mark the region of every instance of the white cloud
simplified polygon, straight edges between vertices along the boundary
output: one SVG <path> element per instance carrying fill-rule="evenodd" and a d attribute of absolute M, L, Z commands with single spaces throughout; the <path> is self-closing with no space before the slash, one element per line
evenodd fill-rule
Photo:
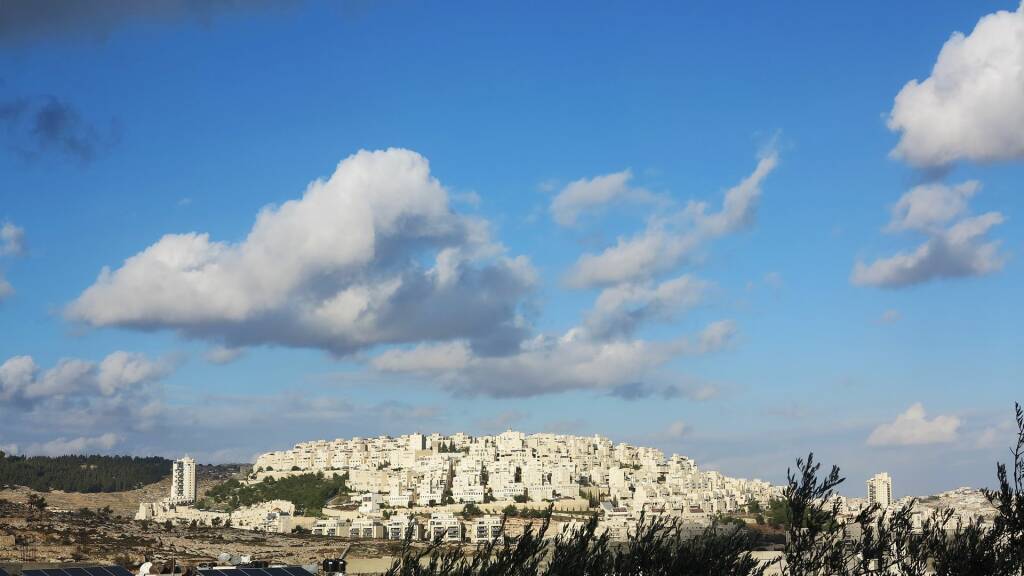
<path fill-rule="evenodd" d="M 107 356 L 98 364 L 85 360 L 69 358 L 61 359 L 51 368 L 42 371 L 31 356 L 14 356 L 0 364 L 0 402 L 19 402 L 23 404 L 33 404 L 53 399 L 63 399 L 74 396 L 80 404 L 101 396 L 110 397 L 154 382 L 168 375 L 174 367 L 165 360 L 153 361 L 140 354 L 117 351 Z"/>
<path fill-rule="evenodd" d="M 10 222 L 5 222 L 0 225 L 0 256 L 20 255 L 24 250 L 24 230 Z M 16 293 L 13 287 L 1 272 L 0 274 L 0 302 Z"/>
<path fill-rule="evenodd" d="M 916 186 L 902 196 L 892 208 L 891 220 L 886 229 L 891 232 L 909 230 L 932 231 L 938 226 L 944 225 L 968 211 L 968 200 L 980 191 L 980 182 L 970 180 L 955 186 L 950 186 L 940 183 L 932 183 Z"/>
<path fill-rule="evenodd" d="M 428 373 L 452 371 L 465 368 L 469 363 L 472 357 L 472 353 L 468 346 L 461 342 L 450 342 L 437 344 L 421 344 L 406 350 L 396 348 L 385 351 L 372 360 L 373 366 L 380 370 L 391 372 L 417 372 Z"/>
<path fill-rule="evenodd" d="M 121 442 L 121 438 L 112 432 L 93 437 L 59 438 L 42 443 L 36 443 L 28 445 L 25 450 L 25 455 L 62 456 L 60 455 L 103 453 L 108 452 Z"/>
<path fill-rule="evenodd" d="M 29 356 L 15 356 L 0 364 L 0 400 L 8 400 L 16 395 L 23 394 L 35 380 L 37 367 L 33 359 Z"/>
<path fill-rule="evenodd" d="M 729 320 L 711 324 L 694 338 L 684 338 L 663 342 L 624 339 L 598 340 L 589 338 L 585 329 L 576 328 L 559 337 L 539 335 L 524 342 L 516 353 L 503 356 L 481 356 L 473 354 L 468 344 L 461 342 L 419 346 L 409 350 L 391 349 L 370 360 L 373 367 L 384 372 L 409 373 L 433 377 L 450 391 L 468 394 L 484 394 L 500 397 L 521 397 L 574 390 L 599 390 L 610 391 L 656 374 L 659 369 L 675 358 L 712 353 L 728 345 L 735 333 L 735 327 Z"/>
<path fill-rule="evenodd" d="M 97 384 L 102 394 L 109 396 L 120 390 L 138 385 L 145 382 L 158 380 L 168 375 L 174 368 L 168 360 L 162 360 L 154 361 L 141 354 L 118 351 L 107 356 L 99 365 L 97 376 Z"/>
<path fill-rule="evenodd" d="M 4 222 L 0 227 L 0 256 L 9 255 L 20 255 L 24 250 L 24 230 L 10 222 Z"/>
<path fill-rule="evenodd" d="M 632 284 L 621 284 L 609 287 L 602 290 L 586 320 L 585 326 L 590 336 L 600 338 L 616 335 L 630 335 L 640 323 L 650 319 L 671 320 L 675 315 L 700 303 L 711 284 L 688 274 L 656 284 L 651 282 Z"/>
<path fill-rule="evenodd" d="M 430 174 L 428 160 L 410 150 L 392 149 L 374 152 L 362 151 L 342 161 L 330 179 L 313 181 L 300 199 L 262 210 L 247 237 L 240 243 L 217 242 L 200 233 L 167 235 L 114 270 L 104 269 L 96 282 L 67 307 L 67 316 L 94 326 L 117 326 L 141 329 L 172 329 L 190 337 L 213 339 L 228 347 L 264 344 L 320 348 L 341 355 L 378 344 L 467 339 L 477 349 L 495 353 L 515 347 L 524 333 L 516 310 L 532 289 L 536 276 L 527 258 L 505 256 L 503 247 L 490 240 L 487 222 L 451 212 L 447 190 Z"/>
<path fill-rule="evenodd" d="M 913 80 L 906 84 L 896 97 L 888 123 L 890 130 L 901 132 L 900 139 L 892 155 L 917 166 L 939 166 L 963 159 L 983 162 L 1024 158 L 1024 22 L 1024 2 L 1015 12 L 1001 11 L 982 17 L 971 34 L 954 33 L 942 48 L 930 76 L 923 81 Z"/>
<path fill-rule="evenodd" d="M 153 440 L 151 433 L 166 423 L 181 420 L 165 418 L 168 408 L 162 400 L 164 390 L 161 381 L 175 366 L 167 360 L 151 360 L 140 354 L 117 351 L 98 362 L 73 358 L 61 359 L 50 368 L 40 367 L 31 356 L 14 356 L 0 363 L 0 423 L 0 437 L 17 444 L 25 453 L 55 455 L 73 452 L 109 451 L 122 437 L 110 433 L 113 427 L 138 446 L 143 437 Z M 160 429 L 157 434 L 160 440 L 168 440 L 166 434 L 177 430 Z"/>
<path fill-rule="evenodd" d="M 241 357 L 245 352 L 245 348 L 234 348 L 222 346 L 215 346 L 205 353 L 204 358 L 209 362 L 215 364 L 222 365 L 230 363 Z"/>
<path fill-rule="evenodd" d="M 644 189 L 632 187 L 628 184 L 634 175 L 628 169 L 620 172 L 599 176 L 589 179 L 579 179 L 568 184 L 555 196 L 550 205 L 550 213 L 557 224 L 568 227 L 575 225 L 579 214 L 585 210 L 618 201 L 627 201 L 647 203 L 659 202 L 658 196 Z"/>
<path fill-rule="evenodd" d="M 869 264 L 857 261 L 850 278 L 854 284 L 894 288 L 903 287 L 936 279 L 987 275 L 1002 269 L 1006 257 L 999 251 L 1000 241 L 987 241 L 986 236 L 990 229 L 1005 221 L 1001 213 L 990 212 L 976 216 L 967 216 L 967 199 L 974 195 L 980 186 L 976 182 L 970 181 L 954 187 L 937 184 L 916 187 L 902 196 L 893 208 L 892 219 L 887 227 L 887 231 L 916 230 L 928 235 L 929 239 L 912 251 L 899 252 L 889 257 L 877 259 Z"/>
<path fill-rule="evenodd" d="M 742 229 L 750 225 L 754 218 L 763 180 L 773 171 L 778 162 L 777 154 L 771 150 L 760 159 L 754 172 L 737 185 L 726 192 L 720 211 L 709 213 L 706 202 L 692 201 L 681 211 L 665 216 L 654 216 L 648 222 L 645 230 L 630 238 L 620 237 L 615 245 L 598 254 L 584 254 L 566 276 L 569 286 L 581 288 L 645 280 L 673 268 L 690 257 L 708 241 Z"/>
<path fill-rule="evenodd" d="M 895 421 L 879 425 L 871 432 L 866 444 L 873 446 L 900 446 L 949 443 L 955 441 L 960 424 L 960 420 L 955 416 L 940 415 L 928 420 L 922 403 L 915 403 L 904 412 L 896 417 Z"/>
<path fill-rule="evenodd" d="M 95 380 L 95 365 L 89 362 L 77 359 L 62 359 L 53 367 L 43 372 L 23 390 L 23 397 L 30 400 L 38 398 L 61 397 L 81 391 L 84 387 L 92 385 Z"/>

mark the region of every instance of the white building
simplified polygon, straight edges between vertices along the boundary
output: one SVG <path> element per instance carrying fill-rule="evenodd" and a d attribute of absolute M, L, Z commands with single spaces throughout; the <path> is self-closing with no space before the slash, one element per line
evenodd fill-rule
<path fill-rule="evenodd" d="M 233 527 L 243 529 L 273 533 L 290 533 L 294 527 L 294 519 L 295 507 L 292 502 L 283 500 L 273 500 L 246 507 L 240 508 L 230 514 L 230 520 Z"/>
<path fill-rule="evenodd" d="M 386 525 L 386 538 L 390 540 L 409 540 L 418 541 L 423 539 L 424 533 L 423 525 L 418 522 L 414 516 L 403 514 L 396 514 L 387 520 Z"/>
<path fill-rule="evenodd" d="M 490 515 L 485 515 L 474 520 L 469 530 L 469 537 L 472 543 L 481 543 L 493 540 L 502 540 L 504 533 L 502 519 L 500 516 Z"/>
<path fill-rule="evenodd" d="M 892 493 L 892 480 L 888 473 L 883 472 L 875 475 L 867 481 L 867 495 L 869 504 L 877 504 L 883 509 L 887 508 L 891 505 L 893 500 Z"/>
<path fill-rule="evenodd" d="M 349 530 L 350 538 L 379 539 L 385 538 L 385 525 L 378 519 L 366 517 L 362 517 L 353 521 Z"/>
<path fill-rule="evenodd" d="M 430 540 L 435 541 L 439 540 L 445 542 L 461 542 L 463 538 L 463 525 L 451 512 L 435 512 L 432 515 L 428 524 L 428 536 Z"/>
<path fill-rule="evenodd" d="M 187 456 L 179 460 L 175 460 L 172 465 L 172 481 L 169 502 L 173 504 L 189 504 L 195 502 L 196 498 L 196 462 L 191 458 Z"/>
<path fill-rule="evenodd" d="M 352 523 L 349 519 L 336 517 L 332 518 L 320 519 L 315 522 L 311 530 L 313 534 L 322 536 L 341 537 L 348 536 Z"/>

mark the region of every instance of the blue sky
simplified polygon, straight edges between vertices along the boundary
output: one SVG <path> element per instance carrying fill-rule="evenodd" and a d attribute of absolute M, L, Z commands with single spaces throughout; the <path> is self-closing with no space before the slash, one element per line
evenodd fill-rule
<path fill-rule="evenodd" d="M 291 3 L 193 10 L 170 0 L 146 8 L 46 11 L 18 2 L 0 12 L 0 222 L 7 225 L 0 255 L 0 446 L 24 452 L 191 453 L 207 461 L 237 461 L 305 439 L 425 431 L 488 433 L 507 428 L 601 435 L 685 454 L 729 474 L 781 481 L 793 459 L 809 451 L 844 468 L 853 495 L 875 471 L 892 472 L 899 495 L 992 483 L 995 459 L 1004 458 L 1014 400 L 1023 401 L 1020 287 L 1024 89 L 1020 81 L 1024 13 L 1012 2 L 808 3 L 667 3 L 639 11 L 632 3 L 486 5 L 470 2 Z M 374 315 L 308 321 L 339 295 L 372 300 Z M 457 259 L 455 284 L 438 285 L 445 249 Z M 201 264 L 159 267 L 151 247 Z M 249 234 L 261 212 L 279 226 L 255 242 Z M 317 178 L 325 181 L 322 202 L 302 195 Z M 589 254 L 601 279 L 578 272 Z M 390 227 L 379 220 L 394 210 L 405 215 Z M 368 248 L 363 223 L 378 222 Z M 115 278 L 97 281 L 104 266 Z"/>

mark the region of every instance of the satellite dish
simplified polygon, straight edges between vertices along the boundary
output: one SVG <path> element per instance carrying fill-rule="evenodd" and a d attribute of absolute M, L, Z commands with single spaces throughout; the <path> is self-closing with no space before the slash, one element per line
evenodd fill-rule
<path fill-rule="evenodd" d="M 139 567 L 138 576 L 148 576 L 152 568 L 153 564 L 152 562 L 146 562 Z"/>

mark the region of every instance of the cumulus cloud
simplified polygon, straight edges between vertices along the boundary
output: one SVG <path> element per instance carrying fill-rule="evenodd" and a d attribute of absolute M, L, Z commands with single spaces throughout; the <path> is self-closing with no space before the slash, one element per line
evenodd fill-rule
<path fill-rule="evenodd" d="M 619 172 L 595 177 L 591 179 L 581 179 L 571 182 L 560 191 L 551 202 L 549 209 L 555 222 L 562 226 L 574 226 L 581 212 L 614 202 L 625 201 L 648 203 L 658 202 L 660 197 L 642 188 L 633 187 L 628 185 L 634 174 L 629 170 Z"/>
<path fill-rule="evenodd" d="M 893 422 L 881 424 L 873 430 L 866 443 L 872 446 L 899 446 L 950 443 L 956 440 L 961 421 L 955 416 L 941 415 L 928 419 L 922 403 L 915 403 L 903 413 L 897 416 Z"/>
<path fill-rule="evenodd" d="M 213 241 L 206 233 L 168 234 L 112 271 L 105 267 L 97 280 L 66 308 L 67 317 L 94 326 L 116 326 L 146 330 L 172 329 L 188 337 L 208 339 L 231 348 L 262 344 L 319 348 L 341 355 L 380 344 L 466 339 L 477 353 L 502 353 L 516 347 L 526 331 L 518 309 L 535 284 L 535 272 L 526 257 L 507 257 L 503 247 L 491 240 L 487 222 L 452 212 L 447 191 L 430 173 L 428 160 L 409 150 L 393 149 L 373 152 L 362 151 L 342 161 L 329 179 L 313 181 L 300 199 L 262 210 L 247 237 L 239 243 Z"/>
<path fill-rule="evenodd" d="M 7 125 L 8 132 L 13 140 L 12 149 L 27 160 L 52 151 L 85 162 L 93 160 L 100 151 L 116 142 L 119 136 L 117 125 L 113 121 L 109 130 L 104 132 L 83 118 L 77 108 L 68 102 L 53 96 L 20 98 L 0 103 L 0 121 Z"/>
<path fill-rule="evenodd" d="M 647 280 L 658 274 L 671 269 L 690 258 L 709 241 L 745 228 L 753 222 L 763 180 L 777 167 L 778 157 L 774 151 L 770 151 L 761 157 L 753 173 L 725 193 L 721 210 L 710 212 L 707 202 L 691 201 L 683 210 L 663 216 L 657 215 L 650 218 L 645 229 L 633 237 L 619 237 L 616 243 L 599 254 L 584 254 L 567 274 L 567 281 L 570 286 L 581 288 Z"/>
<path fill-rule="evenodd" d="M 978 183 L 971 181 L 952 187 L 941 184 L 931 184 L 916 187 L 902 196 L 892 210 L 892 218 L 886 230 L 890 232 L 908 230 L 915 230 L 927 235 L 928 239 L 912 251 L 905 251 L 867 263 L 857 261 L 850 278 L 854 284 L 892 288 L 904 287 L 937 279 L 988 275 L 1002 269 L 1006 257 L 999 252 L 1000 242 L 987 240 L 989 230 L 1005 221 L 1000 212 L 990 212 L 976 216 L 967 215 L 967 200 L 979 190 Z"/>
<path fill-rule="evenodd" d="M 979 191 L 981 186 L 978 181 L 971 180 L 954 186 L 937 183 L 932 183 L 916 186 L 902 196 L 891 210 L 891 220 L 886 229 L 891 232 L 910 230 L 932 231 L 967 212 L 969 199 Z"/>
<path fill-rule="evenodd" d="M 104 451 L 111 449 L 122 438 L 110 434 L 112 427 L 124 432 L 127 438 L 137 440 L 156 429 L 167 414 L 167 407 L 164 403 L 162 381 L 174 368 L 173 363 L 166 359 L 152 360 L 140 354 L 118 351 L 97 362 L 74 358 L 61 359 L 48 368 L 39 366 L 31 356 L 14 356 L 0 363 L 0 414 L 0 437 L 14 441 L 25 453 L 58 454 L 71 452 Z"/>
<path fill-rule="evenodd" d="M 659 369 L 675 358 L 712 353 L 728 345 L 735 332 L 735 326 L 729 320 L 711 324 L 695 337 L 685 337 L 663 342 L 632 339 L 597 340 L 589 337 L 585 329 L 576 328 L 558 337 L 539 335 L 522 343 L 518 352 L 502 356 L 482 356 L 474 354 L 466 342 L 458 342 L 435 345 L 422 345 L 409 349 L 391 349 L 373 358 L 370 365 L 381 372 L 408 373 L 432 377 L 452 392 L 467 394 L 485 394 L 498 397 L 522 397 L 573 390 L 601 390 L 610 392 L 655 374 Z"/>
<path fill-rule="evenodd" d="M 1024 158 L 1024 6 L 1023 2 L 1016 11 L 1000 11 L 981 18 L 970 35 L 955 32 L 942 48 L 930 76 L 921 82 L 913 80 L 906 84 L 896 97 L 888 122 L 889 129 L 900 133 L 900 140 L 891 155 L 917 166 L 927 167 L 945 165 L 958 160 L 994 161 Z"/>
<path fill-rule="evenodd" d="M 116 351 L 105 358 L 99 365 L 96 380 L 99 389 L 102 394 L 109 396 L 123 389 L 133 387 L 145 382 L 155 381 L 163 378 L 173 372 L 173 366 L 169 360 L 151 360 L 142 354 Z"/>
<path fill-rule="evenodd" d="M 61 359 L 52 368 L 42 370 L 31 356 L 14 356 L 0 364 L 0 402 L 20 402 L 24 404 L 33 404 L 53 399 L 63 399 L 74 397 L 76 403 L 86 402 L 97 397 L 110 397 L 158 381 L 171 373 L 173 366 L 167 360 L 151 360 L 141 354 L 118 351 L 112 353 L 98 363 L 80 359 L 70 358 Z"/>
<path fill-rule="evenodd" d="M 593 308 L 587 317 L 585 326 L 591 337 L 602 338 L 617 335 L 627 335 L 632 333 L 639 324 L 651 319 L 670 320 L 680 312 L 693 307 L 700 303 L 711 284 L 690 275 L 685 275 L 656 284 L 651 282 L 631 284 L 622 284 L 605 288 L 598 296 Z"/>

